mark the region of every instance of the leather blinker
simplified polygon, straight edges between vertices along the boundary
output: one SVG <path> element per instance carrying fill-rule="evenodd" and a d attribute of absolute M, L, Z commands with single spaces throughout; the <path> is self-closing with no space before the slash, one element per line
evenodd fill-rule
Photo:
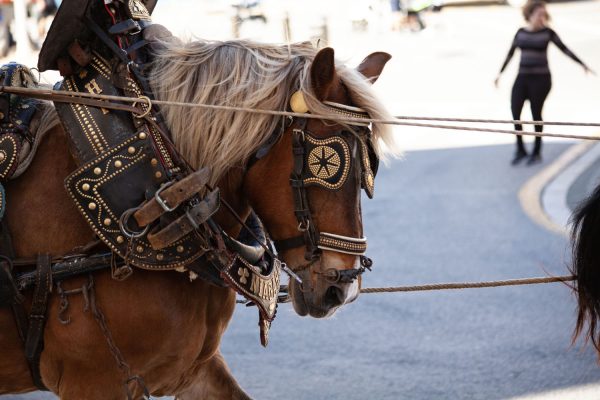
<path fill-rule="evenodd" d="M 304 167 L 305 173 L 303 180 L 306 186 L 315 185 L 331 190 L 337 190 L 343 186 L 349 174 L 351 163 L 351 157 L 348 143 L 342 137 L 338 136 L 331 137 L 324 139 L 318 139 L 304 132 L 306 154 Z"/>

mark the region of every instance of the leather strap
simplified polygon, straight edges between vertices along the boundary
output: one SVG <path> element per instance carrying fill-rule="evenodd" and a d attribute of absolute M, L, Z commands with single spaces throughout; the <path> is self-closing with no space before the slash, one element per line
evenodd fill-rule
<path fill-rule="evenodd" d="M 279 253 L 280 252 L 285 251 L 294 248 L 301 247 L 305 245 L 305 240 L 304 235 L 300 235 L 291 238 L 279 240 L 274 240 L 275 247 Z"/>
<path fill-rule="evenodd" d="M 157 191 L 154 197 L 146 203 L 137 211 L 133 215 L 139 227 L 144 227 L 154 221 L 166 212 L 172 211 L 184 202 L 199 192 L 208 183 L 209 175 L 209 168 L 203 168 L 166 187 L 163 186 L 164 190 Z"/>
<path fill-rule="evenodd" d="M 164 248 L 173 244 L 180 239 L 191 232 L 198 229 L 200 225 L 207 221 L 220 207 L 220 194 L 218 189 L 208 193 L 203 200 L 193 207 L 180 217 L 163 229 L 156 232 L 152 232 L 147 235 L 148 240 L 154 249 L 157 250 Z"/>
<path fill-rule="evenodd" d="M 36 387 L 40 390 L 48 390 L 43 383 L 40 371 L 40 358 L 43 347 L 43 336 L 46 319 L 47 304 L 48 296 L 51 291 L 52 287 L 51 258 L 48 254 L 38 255 L 36 277 L 36 283 L 29 318 L 29 326 L 25 343 L 25 355 L 29 365 L 33 381 Z"/>

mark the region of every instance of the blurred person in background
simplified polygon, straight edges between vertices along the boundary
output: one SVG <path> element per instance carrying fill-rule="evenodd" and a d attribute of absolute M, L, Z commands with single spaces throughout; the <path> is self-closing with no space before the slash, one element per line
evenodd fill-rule
<path fill-rule="evenodd" d="M 37 32 L 34 34 L 30 34 L 33 44 L 36 48 L 40 48 L 51 23 L 58 9 L 57 3 L 53 0 L 31 0 L 31 17 L 37 20 Z"/>
<path fill-rule="evenodd" d="M 565 46 L 555 31 L 548 27 L 549 15 L 546 8 L 546 2 L 539 0 L 529 0 L 523 8 L 523 15 L 527 23 L 525 27 L 520 28 L 517 32 L 501 69 L 495 80 L 496 88 L 502 73 L 518 47 L 521 51 L 521 56 L 518 73 L 512 89 L 511 100 L 511 108 L 513 120 L 519 120 L 525 101 L 529 99 L 533 120 L 542 122 L 542 108 L 551 88 L 551 74 L 548 66 L 547 49 L 550 42 L 554 43 L 562 52 L 581 65 L 586 73 L 593 72 L 576 55 Z M 516 151 L 511 165 L 515 165 L 528 156 L 521 135 L 517 135 Z M 526 164 L 531 165 L 541 161 L 541 137 L 536 137 L 533 150 L 528 159 Z M 535 132 L 543 132 L 543 125 L 535 125 Z M 515 124 L 515 130 L 522 131 L 522 124 Z"/>

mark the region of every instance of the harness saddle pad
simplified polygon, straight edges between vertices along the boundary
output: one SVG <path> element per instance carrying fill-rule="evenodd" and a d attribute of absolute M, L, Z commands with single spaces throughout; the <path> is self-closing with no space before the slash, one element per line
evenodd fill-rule
<path fill-rule="evenodd" d="M 154 150 L 156 143 L 145 124 L 134 125 L 132 116 L 129 112 L 110 110 L 73 103 L 63 103 L 55 102 L 55 106 L 63 125 L 69 134 L 77 162 L 83 165 L 66 179 L 65 184 L 70 195 L 91 227 L 101 240 L 120 256 L 137 267 L 154 270 L 174 269 L 187 266 L 205 252 L 196 233 L 192 232 L 174 243 L 158 251 L 152 248 L 147 238 L 148 230 L 142 231 L 132 218 L 123 215 L 126 211 L 134 209 L 153 196 L 160 186 L 166 182 L 166 173 Z M 58 89 L 73 92 L 82 92 L 123 95 L 112 83 L 110 63 L 94 53 L 91 63 L 76 74 L 65 78 Z M 218 204 L 218 192 L 202 200 L 209 203 L 207 209 L 216 211 Z"/>

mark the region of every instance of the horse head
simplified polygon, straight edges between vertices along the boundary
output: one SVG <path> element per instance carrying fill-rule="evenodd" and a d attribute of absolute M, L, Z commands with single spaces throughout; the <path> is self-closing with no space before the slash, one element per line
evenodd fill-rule
<path fill-rule="evenodd" d="M 309 112 L 325 119 L 291 118 L 237 111 L 199 108 L 183 111 L 175 106 L 163 108 L 163 112 L 178 148 L 194 167 L 209 166 L 213 172 L 211 183 L 219 187 L 223 198 L 243 219 L 253 210 L 260 218 L 274 242 L 280 257 L 302 279 L 302 285 L 291 279 L 290 291 L 295 310 L 301 315 L 324 317 L 331 315 L 342 305 L 352 301 L 359 295 L 360 273 L 364 268 L 366 244 L 361 217 L 361 186 L 372 196 L 375 173 L 383 141 L 393 150 L 393 142 L 389 128 L 382 124 L 360 123 L 361 118 L 389 119 L 387 112 L 372 92 L 371 83 L 376 80 L 390 56 L 385 53 L 372 53 L 355 70 L 336 63 L 331 47 L 316 51 L 310 44 L 302 43 L 285 46 L 266 45 L 243 41 L 217 42 L 198 41 L 189 43 L 164 41 L 158 51 L 152 80 L 158 99 L 225 105 L 265 110 Z M 234 238 L 242 227 L 230 213 L 222 210 L 217 217 L 219 224 Z M 341 115 L 360 119 L 358 124 L 335 122 Z"/>
<path fill-rule="evenodd" d="M 360 274 L 369 260 L 363 256 L 366 248 L 361 215 L 361 185 L 371 197 L 377 159 L 371 144 L 372 137 L 368 127 L 347 125 L 324 119 L 288 119 L 284 132 L 264 157 L 255 162 L 246 174 L 244 185 L 250 204 L 260 217 L 269 231 L 282 258 L 301 279 L 302 283 L 290 278 L 290 295 L 297 314 L 324 318 L 334 313 L 340 306 L 356 299 L 360 290 Z M 310 67 L 310 86 L 295 92 L 291 99 L 291 111 L 314 111 L 318 114 L 335 111 L 356 117 L 362 115 L 352 98 L 352 93 L 336 72 L 333 49 L 325 48 L 316 55 Z M 367 57 L 356 70 L 373 82 L 379 75 L 390 56 L 384 53 L 374 53 Z"/>

